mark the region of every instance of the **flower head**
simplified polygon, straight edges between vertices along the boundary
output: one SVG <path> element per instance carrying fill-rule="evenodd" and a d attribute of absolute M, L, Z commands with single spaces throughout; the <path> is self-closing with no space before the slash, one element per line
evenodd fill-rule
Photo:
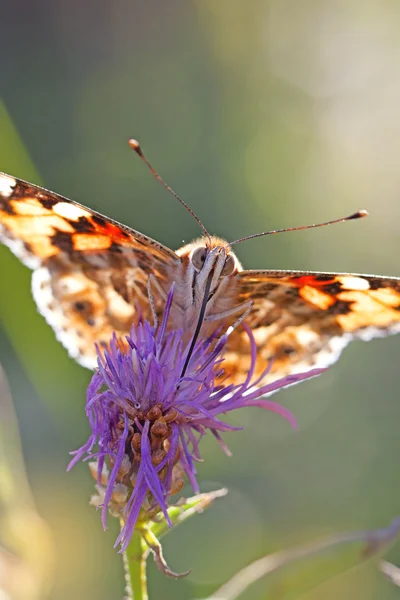
<path fill-rule="evenodd" d="M 216 380 L 223 372 L 223 352 L 227 336 L 197 341 L 186 372 L 182 375 L 188 349 L 183 344 L 181 330 L 166 331 L 173 293 L 172 289 L 167 300 L 162 322 L 157 329 L 144 320 L 133 327 L 124 347 L 114 335 L 108 350 L 98 352 L 98 369 L 88 386 L 86 409 L 92 432 L 87 442 L 75 452 L 69 468 L 83 458 L 95 458 L 98 483 L 103 484 L 102 507 L 102 520 L 105 528 L 108 508 L 122 518 L 124 524 L 116 542 L 124 551 L 136 525 L 149 520 L 161 511 L 169 523 L 168 508 L 169 498 L 181 490 L 186 476 L 197 494 L 198 488 L 195 463 L 200 459 L 199 442 L 208 430 L 217 438 L 225 452 L 229 452 L 221 437 L 221 432 L 238 429 L 221 420 L 221 414 L 248 406 L 258 406 L 280 414 L 295 427 L 295 419 L 288 410 L 276 403 L 262 397 L 276 390 L 320 373 L 320 369 L 307 373 L 290 376 L 260 388 L 256 387 L 266 373 L 254 382 L 253 377 L 256 355 L 256 345 L 250 329 L 245 326 L 251 346 L 251 366 L 246 380 L 240 385 L 229 384 L 217 385 Z"/>

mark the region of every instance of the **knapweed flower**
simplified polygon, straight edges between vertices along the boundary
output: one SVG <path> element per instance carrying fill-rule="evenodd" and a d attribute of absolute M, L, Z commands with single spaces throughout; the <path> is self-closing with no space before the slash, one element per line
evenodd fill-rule
<path fill-rule="evenodd" d="M 102 521 L 105 528 L 108 508 L 122 519 L 123 526 L 116 542 L 125 551 L 135 526 L 150 521 L 160 510 L 169 524 L 168 508 L 171 496 L 182 490 L 186 476 L 196 494 L 199 490 L 195 463 L 200 460 L 199 441 L 208 432 L 212 432 L 225 451 L 229 453 L 221 437 L 222 432 L 238 429 L 221 420 L 221 415 L 243 407 L 258 406 L 277 413 L 286 419 L 295 427 L 295 420 L 291 413 L 281 405 L 262 397 L 276 390 L 320 373 L 321 369 L 287 377 L 258 389 L 253 378 L 256 356 L 256 345 L 250 329 L 246 328 L 251 348 L 251 366 L 246 380 L 239 385 L 229 383 L 217 384 L 217 379 L 223 374 L 223 350 L 228 335 L 197 341 L 187 369 L 182 377 L 188 349 L 183 344 L 181 330 L 166 331 L 173 293 L 172 289 L 168 297 L 162 321 L 157 329 L 144 320 L 133 327 L 123 347 L 114 336 L 107 351 L 98 349 L 98 368 L 88 387 L 86 409 L 92 432 L 87 442 L 74 453 L 69 469 L 80 459 L 95 458 L 98 483 L 102 484 L 103 494 L 98 503 L 102 505 Z"/>

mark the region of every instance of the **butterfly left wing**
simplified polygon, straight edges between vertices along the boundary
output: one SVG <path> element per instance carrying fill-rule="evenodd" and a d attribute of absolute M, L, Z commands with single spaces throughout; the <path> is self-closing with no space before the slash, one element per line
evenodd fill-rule
<path fill-rule="evenodd" d="M 334 363 L 348 342 L 357 338 L 365 340 L 400 332 L 400 279 L 379 277 L 370 275 L 330 274 L 307 272 L 261 271 L 242 271 L 237 274 L 238 282 L 238 294 L 240 302 L 253 301 L 253 306 L 246 320 L 253 333 L 258 348 L 256 374 L 260 375 L 272 359 L 272 368 L 263 383 L 294 373 L 306 371 L 316 367 L 324 367 Z M 224 363 L 224 371 L 239 382 L 244 378 L 249 366 L 249 341 L 242 328 L 238 328 L 230 336 Z"/>
<path fill-rule="evenodd" d="M 151 318 L 147 288 L 148 274 L 153 273 L 161 283 L 168 279 L 167 273 L 181 262 L 179 257 L 171 250 L 148 237 L 83 206 L 47 190 L 7 175 L 0 173 L 0 239 L 28 266 L 34 270 L 32 281 L 33 294 L 40 311 L 55 331 L 57 337 L 67 349 L 72 357 L 85 366 L 92 368 L 96 366 L 95 343 L 108 343 L 114 330 L 119 337 L 126 335 L 139 311 L 145 318 Z"/>

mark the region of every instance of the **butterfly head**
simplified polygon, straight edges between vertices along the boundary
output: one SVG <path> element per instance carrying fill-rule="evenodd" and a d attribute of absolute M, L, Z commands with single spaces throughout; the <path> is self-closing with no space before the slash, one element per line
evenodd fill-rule
<path fill-rule="evenodd" d="M 228 244 L 225 240 L 212 236 L 210 239 L 204 238 L 197 240 L 180 249 L 178 253 L 186 264 L 186 272 L 192 286 L 193 290 L 203 290 L 206 282 L 210 277 L 212 278 L 210 290 L 213 294 L 220 285 L 241 269 L 240 263 Z"/>

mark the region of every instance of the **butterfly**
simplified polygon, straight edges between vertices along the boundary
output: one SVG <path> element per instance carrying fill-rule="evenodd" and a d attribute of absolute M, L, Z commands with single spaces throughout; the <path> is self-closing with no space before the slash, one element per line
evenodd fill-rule
<path fill-rule="evenodd" d="M 400 278 L 365 275 L 269 270 L 258 271 L 244 270 L 229 244 L 221 239 L 207 234 L 175 252 L 149 237 L 64 197 L 6 174 L 0 174 L 0 239 L 33 271 L 32 290 L 38 308 L 70 355 L 86 368 L 97 368 L 95 344 L 107 345 L 114 331 L 123 339 L 139 316 L 148 319 L 160 317 L 173 281 L 175 288 L 169 322 L 169 327 L 182 329 L 185 342 L 190 341 L 202 310 L 202 336 L 206 336 L 222 326 L 231 328 L 224 355 L 223 370 L 232 382 L 241 382 L 246 376 L 251 361 L 249 337 L 239 324 L 244 321 L 251 330 L 257 344 L 256 375 L 263 373 L 270 362 L 272 366 L 259 385 L 284 376 L 333 363 L 350 340 L 357 338 L 367 340 L 400 331 Z"/>

